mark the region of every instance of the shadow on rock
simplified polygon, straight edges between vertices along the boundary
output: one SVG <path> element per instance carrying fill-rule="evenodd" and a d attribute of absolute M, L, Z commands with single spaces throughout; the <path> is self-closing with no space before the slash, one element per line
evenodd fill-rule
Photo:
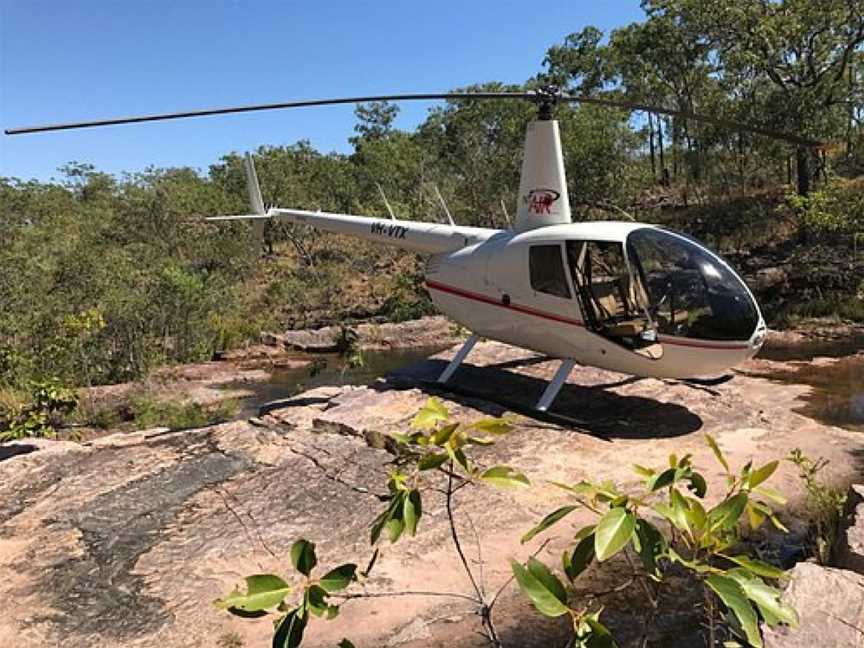
<path fill-rule="evenodd" d="M 434 382 L 446 366 L 445 360 L 429 359 L 388 375 L 384 381 L 378 383 L 377 389 L 402 389 L 419 387 L 431 393 L 443 394 L 459 403 L 482 410 L 491 415 L 499 415 L 508 410 L 608 439 L 622 438 L 676 437 L 698 431 L 703 425 L 702 419 L 686 407 L 679 404 L 659 401 L 650 397 L 618 394 L 609 389 L 639 382 L 641 378 L 629 377 L 610 383 L 583 387 L 570 383 L 564 385 L 548 413 L 539 412 L 534 407 L 548 384 L 545 379 L 505 369 L 526 364 L 508 361 L 497 365 L 476 366 L 464 363 L 446 386 Z M 532 359 L 528 359 L 529 364 L 538 364 Z"/>
<path fill-rule="evenodd" d="M 16 444 L 12 445 L 5 445 L 7 446 L 0 445 L 0 462 L 15 456 L 31 453 L 39 449 L 37 446 L 30 444 Z"/>

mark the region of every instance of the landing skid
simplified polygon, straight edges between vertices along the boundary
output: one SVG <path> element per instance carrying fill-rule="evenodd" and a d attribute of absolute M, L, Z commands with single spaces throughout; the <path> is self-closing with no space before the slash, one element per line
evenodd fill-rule
<path fill-rule="evenodd" d="M 595 431 L 585 430 L 591 424 L 587 421 L 581 420 L 558 413 L 541 410 L 525 404 L 505 398 L 490 398 L 488 394 L 479 392 L 457 385 L 429 380 L 421 379 L 417 381 L 423 390 L 431 394 L 444 396 L 453 395 L 479 400 L 493 404 L 536 421 L 553 424 L 562 428 L 576 430 L 604 440 L 611 440 L 609 436 Z"/>

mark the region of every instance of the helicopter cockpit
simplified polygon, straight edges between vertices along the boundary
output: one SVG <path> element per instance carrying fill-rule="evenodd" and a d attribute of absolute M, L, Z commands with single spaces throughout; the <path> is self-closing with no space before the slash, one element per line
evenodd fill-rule
<path fill-rule="evenodd" d="M 572 279 L 578 293 L 586 326 L 598 333 L 642 355 L 656 359 L 662 356 L 661 336 L 717 341 L 745 341 L 751 338 L 760 321 L 757 305 L 742 280 L 718 257 L 688 237 L 662 229 L 646 227 L 633 230 L 624 242 L 583 240 L 568 241 L 566 251 Z"/>

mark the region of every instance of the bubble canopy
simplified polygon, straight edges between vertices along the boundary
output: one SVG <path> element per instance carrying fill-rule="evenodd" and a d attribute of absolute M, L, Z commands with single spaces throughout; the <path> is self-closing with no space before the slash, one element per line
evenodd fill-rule
<path fill-rule="evenodd" d="M 719 257 L 694 240 L 681 234 L 658 228 L 639 228 L 629 234 L 626 243 L 627 256 L 633 271 L 644 288 L 642 298 L 660 333 L 672 336 L 723 341 L 749 341 L 760 324 L 760 314 L 754 299 L 741 278 Z"/>

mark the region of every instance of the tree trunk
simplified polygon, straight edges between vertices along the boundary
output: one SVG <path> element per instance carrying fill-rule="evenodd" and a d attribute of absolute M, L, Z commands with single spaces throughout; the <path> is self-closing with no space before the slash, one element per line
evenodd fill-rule
<path fill-rule="evenodd" d="M 648 115 L 649 129 L 649 145 L 651 162 L 652 176 L 652 181 L 656 182 L 657 176 L 655 153 L 655 135 L 652 115 L 649 111 Z"/>
<path fill-rule="evenodd" d="M 665 160 L 664 143 L 664 139 L 662 123 L 662 118 L 658 117 L 657 132 L 658 130 L 659 158 L 661 173 L 661 178 L 665 179 L 667 175 Z"/>
<path fill-rule="evenodd" d="M 810 153 L 808 148 L 800 145 L 796 150 L 797 187 L 798 191 L 798 195 L 805 197 L 809 195 L 811 182 L 810 169 Z"/>

